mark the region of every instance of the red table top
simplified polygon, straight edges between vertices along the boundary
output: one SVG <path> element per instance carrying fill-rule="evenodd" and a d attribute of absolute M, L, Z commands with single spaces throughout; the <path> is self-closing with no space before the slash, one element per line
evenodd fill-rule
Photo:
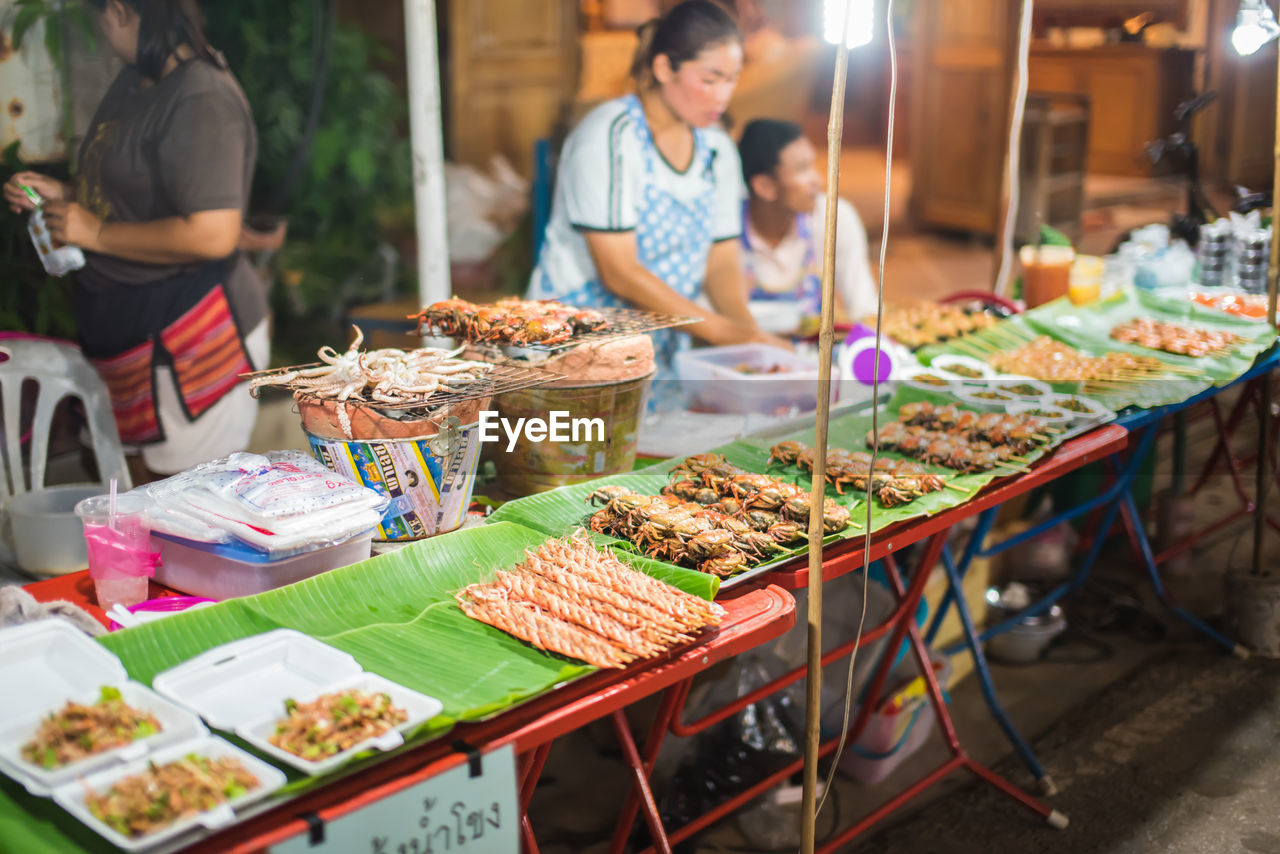
<path fill-rule="evenodd" d="M 719 662 L 778 638 L 796 624 L 795 600 L 780 588 L 769 585 L 720 602 L 728 614 L 716 633 L 671 658 L 646 663 L 620 671 L 601 671 L 481 723 L 459 725 L 446 736 L 313 790 L 192 845 L 189 852 L 252 852 L 307 831 L 308 825 L 300 816 L 314 812 L 327 822 L 466 762 L 466 757 L 450 748 L 453 740 L 461 739 L 484 752 L 511 744 L 519 755 L 684 680 Z"/>
<path fill-rule="evenodd" d="M 1099 460 L 1125 449 L 1129 433 L 1122 427 L 1111 423 L 1065 442 L 1035 464 L 1030 473 L 1000 479 L 992 483 L 969 501 L 927 517 L 907 520 L 872 534 L 870 560 L 876 560 L 951 527 L 958 522 L 996 506 L 1094 461 Z M 828 580 L 858 569 L 862 565 L 864 540 L 853 538 L 823 549 L 823 578 Z M 809 572 L 806 556 L 763 577 L 764 581 L 791 590 L 807 587 Z"/>
<path fill-rule="evenodd" d="M 448 745 L 459 738 L 484 751 L 512 744 L 518 755 L 662 690 L 717 663 L 781 636 L 796 623 L 795 602 L 783 588 L 797 589 L 807 584 L 808 570 L 800 557 L 794 570 L 778 570 L 762 578 L 760 586 L 732 591 L 721 602 L 729 614 L 716 634 L 669 659 L 651 662 L 622 671 L 603 671 L 545 695 L 485 722 L 460 725 L 446 738 L 435 740 L 286 802 L 193 845 L 191 851 L 255 851 L 306 831 L 307 823 L 298 816 L 315 812 L 328 821 L 435 775 L 466 760 Z M 965 503 L 929 517 L 905 522 L 872 535 L 872 559 L 884 556 L 1086 464 L 1124 449 L 1128 433 L 1119 426 L 1109 425 L 1064 443 L 1025 475 L 1000 480 Z M 106 625 L 110 620 L 93 603 L 94 592 L 87 571 L 33 583 L 25 588 L 39 601 L 63 599 L 83 607 Z M 824 555 L 824 577 L 833 578 L 861 566 L 863 543 L 855 538 L 827 549 Z M 151 597 L 174 595 L 173 591 L 152 583 Z"/>

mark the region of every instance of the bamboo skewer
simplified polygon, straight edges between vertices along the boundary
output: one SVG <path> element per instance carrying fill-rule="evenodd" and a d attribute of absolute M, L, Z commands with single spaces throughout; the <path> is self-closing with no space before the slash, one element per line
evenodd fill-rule
<path fill-rule="evenodd" d="M 970 488 L 966 488 L 951 482 L 946 482 L 944 487 L 969 495 L 974 491 Z"/>
<path fill-rule="evenodd" d="M 994 463 L 995 466 L 1005 468 L 1023 473 L 1030 473 L 1031 469 L 1025 466 L 1020 466 L 1004 462 L 998 461 Z"/>

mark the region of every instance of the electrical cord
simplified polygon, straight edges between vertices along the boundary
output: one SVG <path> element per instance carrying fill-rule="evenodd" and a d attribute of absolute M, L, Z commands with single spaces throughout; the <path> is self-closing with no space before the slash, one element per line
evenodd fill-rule
<path fill-rule="evenodd" d="M 884 286 L 888 239 L 890 226 L 894 125 L 898 79 L 897 55 L 893 22 L 894 0 L 888 0 L 886 5 L 887 37 L 890 60 L 890 89 L 888 113 L 883 221 L 879 259 L 875 345 L 872 382 L 872 444 L 869 471 L 874 473 L 878 450 L 879 375 L 884 307 Z M 843 720 L 838 744 L 826 777 L 823 794 L 815 810 L 815 824 L 832 789 L 835 774 L 847 740 L 853 692 L 853 681 L 858 649 L 863 635 L 868 605 L 871 531 L 872 527 L 872 477 L 868 476 L 864 498 L 866 509 L 862 572 L 863 578 L 861 611 L 853 649 L 850 656 L 845 686 Z M 847 29 L 849 14 L 849 2 L 845 2 L 845 25 Z M 827 188 L 829 193 L 838 192 L 838 188 Z"/>
<path fill-rule="evenodd" d="M 1020 202 L 1020 148 L 1022 127 L 1029 79 L 1028 61 L 1032 21 L 1033 0 L 1023 0 L 1018 44 L 1017 65 L 1018 69 L 1017 86 L 1009 135 L 1009 174 L 1009 205 L 1005 212 L 1001 244 L 1001 261 L 995 285 L 995 294 L 1007 297 L 1009 293 L 1009 276 L 1013 253 L 1013 234 Z"/>

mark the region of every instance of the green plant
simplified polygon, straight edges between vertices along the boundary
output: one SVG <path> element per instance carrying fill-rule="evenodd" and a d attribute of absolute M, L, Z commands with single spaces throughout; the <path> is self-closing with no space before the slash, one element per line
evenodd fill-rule
<path fill-rule="evenodd" d="M 0 214 L 0 262 L 6 270 L 0 290 L 0 329 L 22 331 L 68 339 L 76 338 L 76 325 L 72 304 L 72 280 L 68 277 L 60 278 L 47 275 L 26 229 L 27 215 L 13 214 L 6 206 Z M 13 172 L 20 171 L 24 165 L 18 157 L 19 142 L 15 141 L 3 150 L 4 167 L 0 169 L 0 183 L 6 181 Z"/>
<path fill-rule="evenodd" d="M 384 53 L 374 40 L 347 23 L 318 26 L 328 5 L 324 0 L 243 0 L 234 4 L 205 4 L 210 42 L 224 51 L 253 108 L 260 140 L 253 201 L 254 212 L 288 215 L 289 241 L 276 261 L 283 285 L 274 291 L 275 351 L 281 361 L 309 360 L 318 346 L 343 335 L 339 322 L 349 306 L 410 293 L 410 273 L 402 268 L 388 282 L 383 255 L 412 211 L 412 173 L 410 147 L 403 129 L 406 113 L 405 100 L 387 76 L 376 68 Z M 300 146 L 304 145 L 318 55 L 327 68 L 326 83 L 308 154 L 283 210 L 268 210 L 286 181 Z"/>
<path fill-rule="evenodd" d="M 92 49 L 96 48 L 96 35 L 94 25 L 85 6 L 77 0 L 16 0 L 11 37 L 14 52 L 20 48 L 27 33 L 40 22 L 44 23 L 44 46 L 58 72 L 61 90 L 62 135 L 69 145 L 73 134 L 73 100 L 71 96 L 71 77 L 67 39 L 72 27 L 78 29 L 86 44 Z"/>

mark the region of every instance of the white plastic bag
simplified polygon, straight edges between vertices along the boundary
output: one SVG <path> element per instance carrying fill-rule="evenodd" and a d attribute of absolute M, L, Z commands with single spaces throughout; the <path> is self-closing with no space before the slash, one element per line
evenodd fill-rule
<path fill-rule="evenodd" d="M 84 267 L 86 262 L 82 250 L 78 247 L 66 245 L 55 248 L 45 223 L 42 210 L 38 208 L 30 215 L 28 223 L 28 231 L 46 272 L 54 276 L 61 277 L 73 271 Z"/>
<path fill-rule="evenodd" d="M 488 259 L 502 242 L 516 229 L 529 207 L 529 186 L 527 181 L 517 174 L 508 161 L 499 155 L 493 155 L 486 173 L 472 166 L 454 163 L 445 164 L 449 251 L 451 261 L 458 263 L 477 263 Z"/>
<path fill-rule="evenodd" d="M 276 558 L 342 542 L 379 524 L 390 501 L 387 497 L 331 470 L 308 455 L 297 451 L 274 451 L 264 455 L 243 453 L 206 463 L 146 488 L 153 501 L 152 524 L 154 530 L 199 542 L 225 542 L 234 537 Z"/>

